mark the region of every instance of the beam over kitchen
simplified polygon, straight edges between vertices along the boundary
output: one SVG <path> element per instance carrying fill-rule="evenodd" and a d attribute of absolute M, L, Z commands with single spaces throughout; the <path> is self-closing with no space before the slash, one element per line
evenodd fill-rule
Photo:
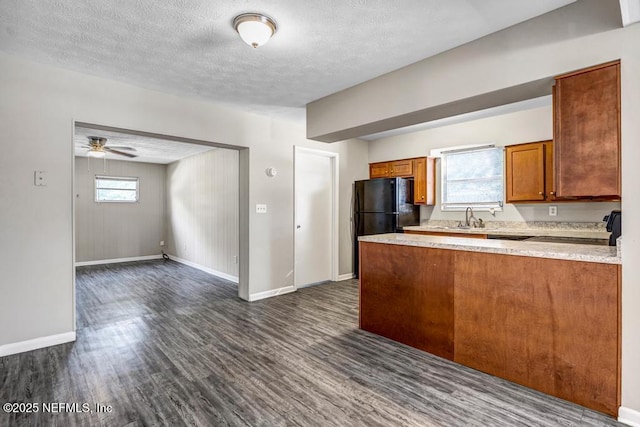
<path fill-rule="evenodd" d="M 546 95 L 551 92 L 551 76 L 620 58 L 620 49 L 612 48 L 618 43 L 599 34 L 622 28 L 620 5 L 617 1 L 583 0 L 475 41 L 312 102 L 307 105 L 307 138 L 321 141 L 332 142 L 361 136 Z"/>

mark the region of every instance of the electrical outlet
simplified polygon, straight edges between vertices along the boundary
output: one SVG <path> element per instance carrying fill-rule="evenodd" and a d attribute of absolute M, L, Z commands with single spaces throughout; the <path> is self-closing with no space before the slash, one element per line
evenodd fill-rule
<path fill-rule="evenodd" d="M 163 240 L 161 241 L 160 242 L 160 246 L 164 246 L 165 245 L 165 241 Z"/>
<path fill-rule="evenodd" d="M 557 207 L 558 206 L 553 205 L 549 206 L 549 216 L 557 216 L 558 210 L 557 211 Z"/>
<path fill-rule="evenodd" d="M 256 213 L 263 213 L 261 214 L 267 213 L 267 205 L 265 204 L 256 204 Z"/>
<path fill-rule="evenodd" d="M 238 264 L 238 256 L 234 256 L 234 263 L 237 264 Z"/>

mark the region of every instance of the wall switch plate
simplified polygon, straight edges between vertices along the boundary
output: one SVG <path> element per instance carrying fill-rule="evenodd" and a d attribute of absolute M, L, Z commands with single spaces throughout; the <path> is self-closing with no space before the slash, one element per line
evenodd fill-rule
<path fill-rule="evenodd" d="M 165 241 L 163 240 L 161 241 L 160 242 L 160 246 L 164 246 L 165 245 Z"/>
<path fill-rule="evenodd" d="M 34 185 L 37 186 L 46 186 L 47 184 L 47 179 L 46 172 L 44 171 L 35 171 L 34 174 Z"/>
<path fill-rule="evenodd" d="M 557 211 L 557 207 L 558 206 L 553 205 L 549 206 L 549 216 L 557 216 L 558 210 Z"/>
<path fill-rule="evenodd" d="M 267 205 L 265 204 L 256 204 L 256 213 L 263 213 L 261 214 L 267 213 Z"/>

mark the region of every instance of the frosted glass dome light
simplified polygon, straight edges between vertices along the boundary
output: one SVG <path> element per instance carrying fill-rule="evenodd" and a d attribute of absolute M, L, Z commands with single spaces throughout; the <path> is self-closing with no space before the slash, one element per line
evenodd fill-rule
<path fill-rule="evenodd" d="M 253 13 L 246 13 L 237 16 L 233 22 L 234 29 L 238 32 L 243 41 L 254 48 L 261 46 L 268 42 L 275 33 L 277 29 L 276 23 L 270 18 L 264 15 Z"/>

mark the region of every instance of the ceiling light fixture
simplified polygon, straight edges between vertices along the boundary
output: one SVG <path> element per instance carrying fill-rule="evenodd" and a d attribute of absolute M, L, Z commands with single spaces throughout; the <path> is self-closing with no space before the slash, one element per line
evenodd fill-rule
<path fill-rule="evenodd" d="M 272 36 L 276 33 L 277 27 L 274 20 L 264 15 L 256 13 L 245 13 L 235 17 L 233 21 L 233 26 L 244 42 L 253 47 L 256 48 L 268 42 Z"/>

